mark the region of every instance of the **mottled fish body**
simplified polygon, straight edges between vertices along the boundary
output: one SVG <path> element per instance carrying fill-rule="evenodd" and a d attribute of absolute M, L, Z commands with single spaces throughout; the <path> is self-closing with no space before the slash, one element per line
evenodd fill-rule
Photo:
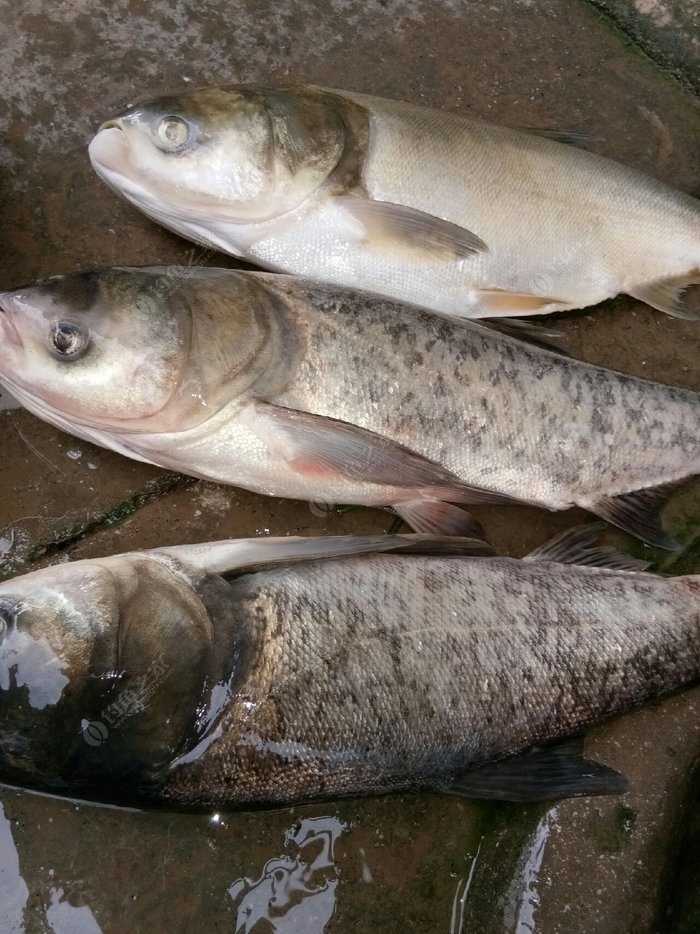
<path fill-rule="evenodd" d="M 525 750 L 566 737 L 592 723 L 696 679 L 700 673 L 700 581 L 696 576 L 667 579 L 628 570 L 564 566 L 566 541 L 528 560 L 463 556 L 480 543 L 409 536 L 371 538 L 274 539 L 185 546 L 58 565 L 0 584 L 0 607 L 5 633 L 0 654 L 0 771 L 4 778 L 89 797 L 137 795 L 178 806 L 195 807 L 285 804 L 337 796 L 426 789 L 516 799 L 619 792 L 625 787 L 622 777 L 561 747 L 509 760 Z M 591 548 L 589 531 L 566 535 L 586 561 L 626 566 L 623 559 Z"/>
<path fill-rule="evenodd" d="M 402 305 L 364 293 L 353 293 L 271 274 L 170 268 L 112 269 L 52 279 L 41 285 L 0 294 L 0 324 L 7 339 L 0 365 L 0 379 L 31 411 L 74 434 L 133 457 L 185 473 L 273 495 L 336 503 L 393 506 L 417 531 L 459 531 L 465 512 L 449 504 L 521 501 L 557 510 L 579 505 L 662 547 L 672 544 L 656 524 L 657 488 L 700 473 L 700 398 L 696 392 L 668 387 L 577 361 L 469 323 L 414 309 L 409 319 Z"/>
<path fill-rule="evenodd" d="M 205 88 L 141 104 L 104 124 L 89 147 L 94 168 L 107 183 L 152 218 L 184 236 L 267 267 L 344 286 L 357 287 L 454 315 L 472 317 L 539 314 L 594 304 L 624 291 L 672 315 L 691 316 L 680 297 L 685 286 L 700 283 L 700 201 L 625 166 L 558 141 L 567 134 L 516 131 L 446 112 L 359 94 L 310 87 L 250 88 Z"/>

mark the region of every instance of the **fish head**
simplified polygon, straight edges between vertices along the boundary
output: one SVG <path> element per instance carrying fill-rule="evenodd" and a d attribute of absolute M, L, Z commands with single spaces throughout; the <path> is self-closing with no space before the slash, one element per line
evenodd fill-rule
<path fill-rule="evenodd" d="M 170 279 L 147 270 L 108 269 L 85 274 L 53 277 L 37 284 L 0 293 L 0 378 L 25 406 L 53 424 L 95 426 L 129 429 L 154 416 L 165 407 L 180 383 L 184 352 L 190 338 L 191 316 L 184 302 L 167 302 L 167 291 L 173 287 Z"/>
<path fill-rule="evenodd" d="M 0 775 L 7 780 L 62 791 L 152 784 L 168 771 L 169 764 L 194 743 L 197 712 L 206 683 L 212 628 L 200 600 L 187 581 L 144 554 L 136 554 L 55 565 L 0 584 Z"/>
<path fill-rule="evenodd" d="M 345 126 L 331 95 L 311 87 L 285 88 L 210 87 L 175 96 L 164 97 L 136 106 L 102 124 L 88 148 L 93 167 L 106 182 L 151 217 L 174 230 L 197 240 L 195 225 L 220 222 L 243 225 L 272 219 L 297 207 L 322 186 L 342 156 L 345 145 Z"/>

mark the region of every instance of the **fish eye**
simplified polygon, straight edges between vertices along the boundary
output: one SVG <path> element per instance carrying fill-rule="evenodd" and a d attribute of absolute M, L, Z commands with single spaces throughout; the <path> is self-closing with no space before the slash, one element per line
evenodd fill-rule
<path fill-rule="evenodd" d="M 190 130 L 186 121 L 182 118 L 176 115 L 169 115 L 162 118 L 159 123 L 156 132 L 157 137 L 161 147 L 167 150 L 174 151 L 183 147 L 188 140 L 190 134 Z"/>
<path fill-rule="evenodd" d="M 52 323 L 49 332 L 49 342 L 53 351 L 63 358 L 75 358 L 83 353 L 88 346 L 89 338 L 89 332 L 72 321 L 59 320 Z"/>

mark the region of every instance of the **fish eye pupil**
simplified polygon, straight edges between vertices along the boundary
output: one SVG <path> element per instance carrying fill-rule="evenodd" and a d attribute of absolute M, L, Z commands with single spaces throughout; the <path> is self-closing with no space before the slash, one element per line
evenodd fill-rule
<path fill-rule="evenodd" d="M 170 115 L 163 118 L 160 122 L 157 133 L 160 140 L 167 148 L 176 148 L 182 145 L 187 141 L 189 134 L 188 124 L 180 117 L 174 115 Z"/>
<path fill-rule="evenodd" d="M 78 325 L 69 321 L 58 321 L 52 324 L 50 332 L 50 340 L 54 350 L 62 356 L 72 356 L 85 348 L 87 341 L 87 337 Z"/>

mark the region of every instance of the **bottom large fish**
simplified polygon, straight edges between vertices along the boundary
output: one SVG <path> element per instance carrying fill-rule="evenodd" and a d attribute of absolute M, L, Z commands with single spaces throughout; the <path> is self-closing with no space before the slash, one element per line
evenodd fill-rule
<path fill-rule="evenodd" d="M 667 578 L 617 568 L 635 566 L 591 545 L 591 532 L 575 530 L 524 560 L 492 557 L 478 542 L 414 536 L 233 541 L 159 549 L 50 567 L 0 584 L 0 613 L 4 634 L 0 650 L 0 773 L 4 779 L 89 797 L 117 799 L 135 795 L 174 806 L 196 807 L 291 803 L 335 796 L 426 789 L 476 796 L 521 799 L 618 792 L 624 789 L 623 776 L 581 758 L 571 744 L 525 751 L 576 733 L 588 724 L 686 684 L 700 675 L 700 576 Z M 609 567 L 565 565 L 570 559 Z"/>

